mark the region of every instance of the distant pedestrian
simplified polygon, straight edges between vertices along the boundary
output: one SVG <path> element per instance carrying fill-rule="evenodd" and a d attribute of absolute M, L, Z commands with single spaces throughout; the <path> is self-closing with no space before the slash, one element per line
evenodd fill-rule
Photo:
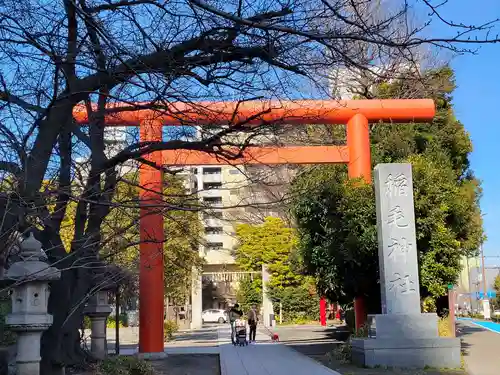
<path fill-rule="evenodd" d="M 340 321 L 342 325 L 345 321 L 345 313 L 344 309 L 341 308 L 340 311 Z"/>
<path fill-rule="evenodd" d="M 257 312 L 257 308 L 255 304 L 254 305 L 253 304 L 248 312 L 249 337 L 249 342 L 251 343 L 255 343 L 256 339 L 256 331 L 258 320 Z"/>
<path fill-rule="evenodd" d="M 235 339 L 235 321 L 243 316 L 243 313 L 239 307 L 239 304 L 236 303 L 229 311 L 229 320 L 231 328 L 231 340 L 234 345 Z"/>

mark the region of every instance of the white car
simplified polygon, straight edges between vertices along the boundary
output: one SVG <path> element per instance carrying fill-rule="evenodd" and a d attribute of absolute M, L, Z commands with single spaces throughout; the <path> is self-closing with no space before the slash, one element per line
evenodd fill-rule
<path fill-rule="evenodd" d="M 228 321 L 228 317 L 225 311 L 226 310 L 218 309 L 209 309 L 202 312 L 202 319 L 203 323 L 225 323 Z"/>

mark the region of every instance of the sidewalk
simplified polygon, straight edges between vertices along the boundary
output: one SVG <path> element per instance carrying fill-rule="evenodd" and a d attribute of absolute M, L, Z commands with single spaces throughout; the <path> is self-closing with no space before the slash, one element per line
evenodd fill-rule
<path fill-rule="evenodd" d="M 464 353 L 464 358 L 468 375 L 496 375 L 500 374 L 500 357 L 499 353 L 500 347 L 500 334 L 493 331 L 498 329 L 500 332 L 500 324 L 496 323 L 486 322 L 489 324 L 488 328 L 482 327 L 477 324 L 482 324 L 482 321 L 475 325 L 473 320 L 464 320 L 460 319 L 456 321 L 459 332 L 459 336 L 462 340 L 462 346 Z M 495 324 L 499 327 L 493 327 L 489 327 L 491 324 Z"/>
<path fill-rule="evenodd" d="M 209 327 L 198 330 L 186 330 L 177 332 L 174 336 L 174 339 L 165 343 L 164 350 L 167 354 L 218 354 L 217 331 L 215 327 Z M 120 328 L 120 354 L 125 355 L 133 355 L 138 353 L 138 340 L 139 342 L 138 328 Z M 107 329 L 107 339 L 108 353 L 115 354 L 115 334 L 114 330 Z M 85 344 L 90 349 L 90 330 L 86 334 Z"/>
<path fill-rule="evenodd" d="M 286 346 L 279 343 L 272 343 L 268 334 L 263 331 L 259 330 L 256 338 L 257 344 L 241 347 L 236 347 L 231 344 L 229 328 L 219 328 L 218 333 L 219 341 L 221 375 L 291 375 L 339 375 L 341 374 L 327 368 L 315 361 Z"/>

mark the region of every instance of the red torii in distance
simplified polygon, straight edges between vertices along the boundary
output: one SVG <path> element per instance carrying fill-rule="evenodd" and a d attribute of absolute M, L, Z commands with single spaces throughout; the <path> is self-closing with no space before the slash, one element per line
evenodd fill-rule
<path fill-rule="evenodd" d="M 162 141 L 162 127 L 184 125 L 221 125 L 244 123 L 248 126 L 271 123 L 306 125 L 313 124 L 347 124 L 347 146 L 247 147 L 240 159 L 228 162 L 217 156 L 198 151 L 176 150 L 154 152 L 144 157 L 157 165 L 174 165 L 265 164 L 310 164 L 347 163 L 349 178 L 361 178 L 367 183 L 371 183 L 371 165 L 369 123 L 384 122 L 402 123 L 431 121 L 436 113 L 433 100 L 427 99 L 399 100 L 354 100 L 350 101 L 318 100 L 262 102 L 258 101 L 240 102 L 201 102 L 193 104 L 171 103 L 168 114 L 154 109 L 140 109 L 132 111 L 111 111 L 106 117 L 106 126 L 140 126 L 140 141 Z M 141 191 L 140 198 L 145 201 L 154 202 L 151 207 L 141 206 L 140 229 L 140 281 L 139 286 L 140 309 L 139 353 L 162 353 L 164 349 L 163 324 L 164 315 L 163 284 L 163 259 L 162 255 L 164 235 L 162 214 L 154 210 L 161 198 L 160 193 L 162 185 L 162 171 L 143 163 L 140 168 L 140 183 L 145 189 Z M 364 301 L 361 297 L 354 300 L 356 327 L 360 327 L 364 324 L 366 316 Z M 86 107 L 80 106 L 74 109 L 74 117 L 78 123 L 85 124 L 89 121 Z M 324 299 L 321 305 L 322 320 L 326 319 Z M 109 108 L 116 109 L 117 105 Z"/>

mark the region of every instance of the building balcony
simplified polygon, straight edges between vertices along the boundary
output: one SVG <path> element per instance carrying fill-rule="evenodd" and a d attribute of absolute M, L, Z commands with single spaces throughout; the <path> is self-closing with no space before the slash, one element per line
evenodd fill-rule
<path fill-rule="evenodd" d="M 203 182 L 222 182 L 222 168 L 220 167 L 203 167 L 203 169 L 201 175 Z"/>
<path fill-rule="evenodd" d="M 224 240 L 226 236 L 223 233 L 219 234 L 215 234 L 209 233 L 204 235 L 204 238 L 207 243 L 224 243 Z"/>
<path fill-rule="evenodd" d="M 224 226 L 224 222 L 222 219 L 216 218 L 204 218 L 203 221 L 203 225 L 206 227 L 222 227 Z"/>
<path fill-rule="evenodd" d="M 202 182 L 205 183 L 221 183 L 222 181 L 222 177 L 221 173 L 215 173 L 205 174 L 205 172 L 202 176 Z"/>
<path fill-rule="evenodd" d="M 203 198 L 204 197 L 221 197 L 221 193 L 220 189 L 209 189 L 207 190 L 200 190 L 198 193 L 199 196 Z"/>
<path fill-rule="evenodd" d="M 222 249 L 220 250 L 207 250 L 205 253 L 204 257 L 206 264 L 235 264 L 235 260 L 230 251 L 226 249 Z"/>

